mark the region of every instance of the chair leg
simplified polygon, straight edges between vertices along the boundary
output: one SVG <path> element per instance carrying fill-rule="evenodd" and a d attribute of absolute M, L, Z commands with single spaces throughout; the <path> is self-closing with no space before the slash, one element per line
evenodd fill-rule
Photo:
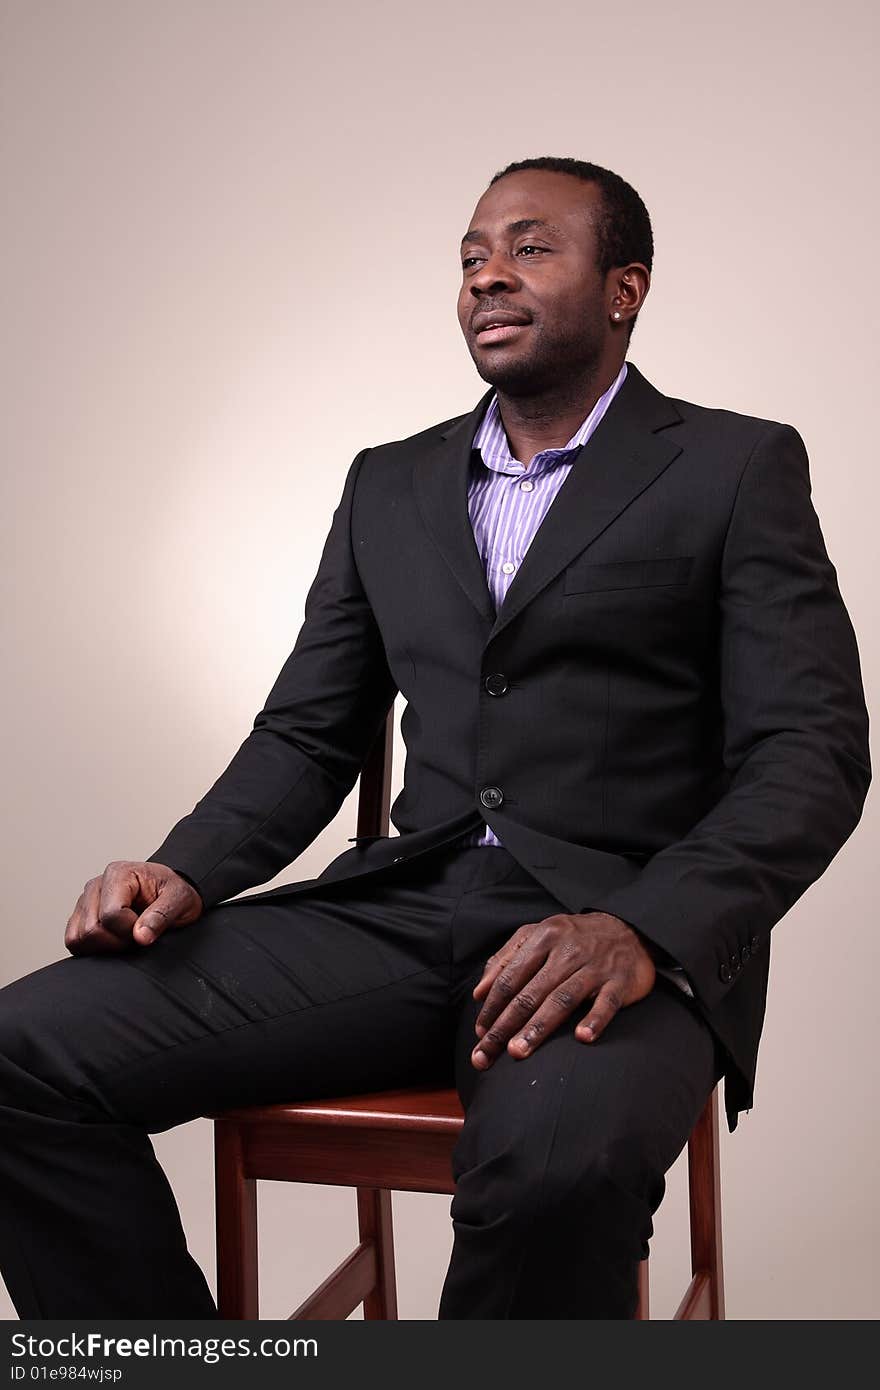
<path fill-rule="evenodd" d="M 219 1120 L 214 1122 L 218 1312 L 222 1319 L 255 1320 L 259 1318 L 256 1180 L 245 1176 L 240 1131 L 235 1123 Z"/>
<path fill-rule="evenodd" d="M 639 1262 L 638 1283 L 638 1302 L 636 1310 L 633 1316 L 635 1320 L 650 1320 L 649 1303 L 649 1261 L 646 1257 Z"/>
<path fill-rule="evenodd" d="M 376 1262 L 376 1283 L 363 1301 L 364 1319 L 398 1320 L 392 1222 L 392 1195 L 390 1190 L 371 1188 L 357 1188 L 357 1201 L 359 1236 L 361 1242 L 373 1244 Z"/>
<path fill-rule="evenodd" d="M 708 1099 L 689 1140 L 688 1155 L 692 1267 L 693 1278 L 691 1287 L 675 1316 L 681 1319 L 724 1320 L 724 1304 L 721 1216 L 719 1115 L 717 1086 Z"/>

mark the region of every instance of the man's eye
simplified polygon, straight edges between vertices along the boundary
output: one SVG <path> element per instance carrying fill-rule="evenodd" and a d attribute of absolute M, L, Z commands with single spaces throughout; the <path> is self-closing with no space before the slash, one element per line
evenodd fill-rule
<path fill-rule="evenodd" d="M 480 260 L 480 257 L 474 256 L 463 259 L 462 264 L 462 269 L 467 270 L 472 262 Z M 519 248 L 520 252 L 528 250 L 546 252 L 546 248 L 539 247 L 531 244 Z"/>

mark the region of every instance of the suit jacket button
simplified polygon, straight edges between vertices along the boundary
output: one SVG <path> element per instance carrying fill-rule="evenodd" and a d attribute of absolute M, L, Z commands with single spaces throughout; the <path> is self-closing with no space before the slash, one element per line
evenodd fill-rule
<path fill-rule="evenodd" d="M 499 696 L 507 692 L 508 688 L 508 682 L 505 676 L 501 673 L 493 673 L 488 676 L 484 682 L 485 688 L 490 695 Z"/>
<path fill-rule="evenodd" d="M 722 981 L 726 983 L 729 982 L 732 977 L 731 969 L 728 963 L 724 962 L 720 967 L 719 974 Z"/>
<path fill-rule="evenodd" d="M 482 789 L 480 793 L 480 799 L 482 804 L 489 808 L 495 808 L 501 805 L 503 801 L 503 794 L 499 788 L 494 786 L 489 786 Z"/>

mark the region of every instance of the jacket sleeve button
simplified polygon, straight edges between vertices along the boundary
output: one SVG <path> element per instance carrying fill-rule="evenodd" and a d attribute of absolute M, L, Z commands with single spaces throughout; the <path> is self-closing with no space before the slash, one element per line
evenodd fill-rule
<path fill-rule="evenodd" d="M 722 981 L 726 983 L 730 981 L 731 977 L 731 971 L 728 962 L 723 962 L 719 969 L 719 974 Z"/>

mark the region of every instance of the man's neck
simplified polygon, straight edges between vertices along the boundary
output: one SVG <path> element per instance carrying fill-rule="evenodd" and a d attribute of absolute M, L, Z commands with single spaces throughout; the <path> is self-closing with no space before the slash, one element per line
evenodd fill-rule
<path fill-rule="evenodd" d="M 564 447 L 583 423 L 599 399 L 612 386 L 623 364 L 622 360 L 609 368 L 600 368 L 587 379 L 582 378 L 534 395 L 526 396 L 509 396 L 497 390 L 499 415 L 514 459 L 528 466 L 537 454 L 548 449 Z"/>

